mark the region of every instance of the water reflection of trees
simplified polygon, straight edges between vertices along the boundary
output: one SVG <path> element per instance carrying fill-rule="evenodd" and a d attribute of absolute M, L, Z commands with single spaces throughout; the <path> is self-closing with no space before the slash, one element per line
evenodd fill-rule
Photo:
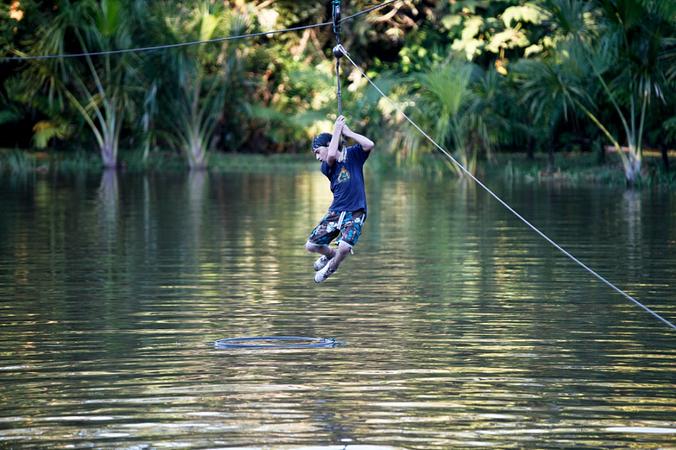
<path fill-rule="evenodd" d="M 373 428 L 406 419 L 412 428 L 443 422 L 451 428 L 466 424 L 485 429 L 495 425 L 487 415 L 500 408 L 517 419 L 563 419 L 583 393 L 618 401 L 618 389 L 611 382 L 582 387 L 569 380 L 599 380 L 585 372 L 585 364 L 603 368 L 605 376 L 640 381 L 630 370 L 644 361 L 625 349 L 649 350 L 636 310 L 615 307 L 614 297 L 523 227 L 491 199 L 473 186 L 400 179 L 369 180 L 369 216 L 361 243 L 336 278 L 318 288 L 311 282 L 311 258 L 302 248 L 306 237 L 329 203 L 327 180 L 313 175 L 197 175 L 193 176 L 122 176 L 68 185 L 37 184 L 17 212 L 0 218 L 10 237 L 2 244 L 14 265 L 9 276 L 0 271 L 0 294 L 21 300 L 14 314 L 32 319 L 37 331 L 21 335 L 9 328 L 17 347 L 5 350 L 8 360 L 57 359 L 75 367 L 108 368 L 120 360 L 130 365 L 95 380 L 123 392 L 145 397 L 190 394 L 193 407 L 233 411 L 242 424 L 278 423 L 291 415 L 298 430 L 337 438 L 368 435 Z M 626 269 L 623 259 L 662 280 L 675 243 L 673 219 L 666 200 L 632 196 L 626 204 L 613 204 L 604 193 L 510 188 L 509 197 L 526 217 L 616 278 Z M 312 353 L 214 354 L 204 344 L 218 336 L 295 334 L 338 337 L 349 343 L 345 348 Z M 57 340 L 66 337 L 77 347 L 48 357 L 36 345 L 36 339 Z M 623 390 L 637 397 L 665 386 L 668 370 L 650 372 L 655 387 Z M 167 406 L 145 406 L 137 414 L 157 417 Z M 86 392 L 93 380 L 59 381 Z M 139 349 L 163 350 L 160 358 Z M 389 413 L 366 421 L 368 413 Z M 132 373 L 135 369 L 152 371 L 144 376 Z"/>

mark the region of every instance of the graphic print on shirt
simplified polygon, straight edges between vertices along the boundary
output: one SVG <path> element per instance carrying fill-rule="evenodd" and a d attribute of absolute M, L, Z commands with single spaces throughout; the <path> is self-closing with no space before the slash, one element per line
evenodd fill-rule
<path fill-rule="evenodd" d="M 350 174 L 346 168 L 347 167 L 342 167 L 342 168 L 337 178 L 337 182 L 340 183 L 347 181 L 350 179 Z"/>

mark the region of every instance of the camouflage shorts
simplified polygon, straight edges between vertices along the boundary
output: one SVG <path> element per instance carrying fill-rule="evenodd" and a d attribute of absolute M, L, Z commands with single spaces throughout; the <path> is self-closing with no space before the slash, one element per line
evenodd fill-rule
<path fill-rule="evenodd" d="M 322 219 L 309 236 L 308 241 L 316 245 L 322 246 L 327 245 L 334 239 L 339 236 L 338 242 L 344 242 L 352 247 L 356 244 L 361 234 L 362 228 L 366 218 L 366 213 L 362 210 L 352 212 L 343 212 L 329 211 Z M 341 222 L 341 215 L 343 216 Z"/>

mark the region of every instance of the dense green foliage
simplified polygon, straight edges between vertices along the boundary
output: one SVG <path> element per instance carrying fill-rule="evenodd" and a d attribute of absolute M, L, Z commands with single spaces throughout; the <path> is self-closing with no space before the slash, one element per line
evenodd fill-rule
<path fill-rule="evenodd" d="M 668 169 L 667 149 L 676 147 L 676 3 L 656 0 L 497 0 L 435 1 L 404 0 L 343 24 L 343 41 L 352 56 L 383 89 L 470 170 L 476 170 L 478 160 L 493 161 L 497 153 L 547 153 L 552 170 L 556 153 L 572 151 L 597 152 L 602 162 L 607 146 L 619 153 L 626 181 L 635 182 L 641 177 L 644 148 L 658 149 Z M 0 79 L 0 147 L 47 148 L 60 152 L 95 148 L 104 166 L 117 166 L 119 148 L 127 149 L 143 162 L 156 153 L 180 153 L 192 169 L 207 166 L 209 152 L 296 153 L 305 150 L 313 133 L 328 129 L 335 114 L 335 78 L 331 49 L 334 43 L 330 26 L 248 39 L 178 47 L 157 51 L 23 61 L 3 61 Z M 2 6 L 0 28 L 0 51 L 6 56 L 91 52 L 185 42 L 317 23 L 330 19 L 330 2 L 245 1 L 50 0 L 14 0 Z M 344 61 L 344 108 L 352 127 L 368 134 L 395 163 L 420 166 L 433 148 Z M 343 3 L 346 14 L 374 5 L 362 0 Z"/>

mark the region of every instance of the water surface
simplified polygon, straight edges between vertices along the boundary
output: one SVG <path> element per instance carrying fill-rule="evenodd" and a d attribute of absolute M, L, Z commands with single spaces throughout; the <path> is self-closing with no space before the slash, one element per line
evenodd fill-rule
<path fill-rule="evenodd" d="M 108 174 L 92 179 L 0 181 L 0 447 L 180 447 L 378 448 L 521 447 L 666 447 L 676 445 L 675 333 L 568 260 L 474 185 L 449 180 L 395 179 L 367 174 L 369 217 L 354 255 L 323 286 L 313 284 L 312 257 L 302 249 L 307 236 L 331 200 L 326 180 L 318 173 L 139 176 Z M 507 202 L 569 251 L 623 289 L 670 320 L 676 320 L 676 196 L 668 193 L 536 185 L 512 186 L 490 183 Z M 327 349 L 216 350 L 213 341 L 226 337 L 273 335 L 333 337 L 344 345 Z"/>

